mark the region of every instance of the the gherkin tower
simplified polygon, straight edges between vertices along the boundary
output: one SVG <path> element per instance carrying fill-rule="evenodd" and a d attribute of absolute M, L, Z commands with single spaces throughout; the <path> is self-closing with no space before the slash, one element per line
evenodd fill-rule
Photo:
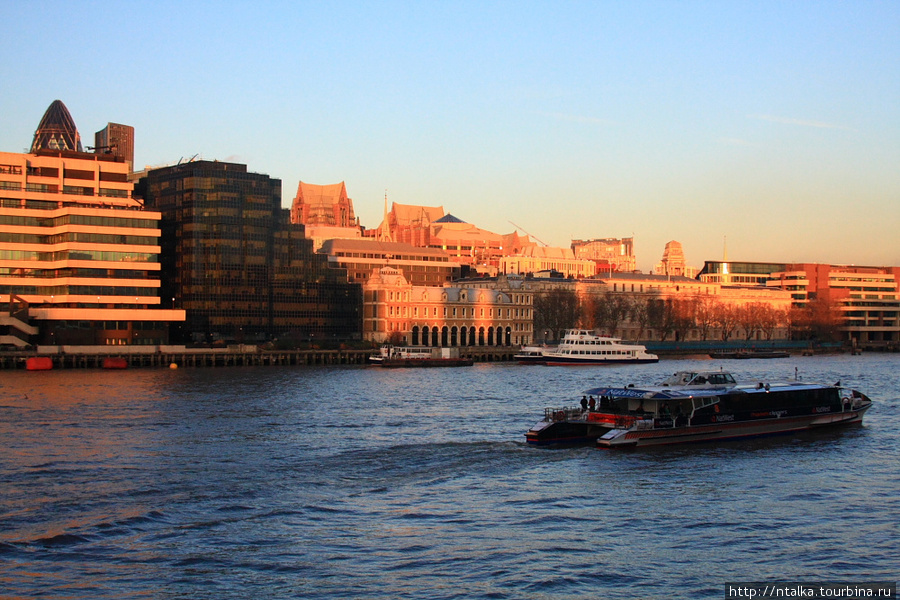
<path fill-rule="evenodd" d="M 59 100 L 54 100 L 48 108 L 42 118 L 35 133 L 31 150 L 32 154 L 39 150 L 47 149 L 52 150 L 66 150 L 83 152 L 80 136 L 73 120 L 66 106 Z"/>

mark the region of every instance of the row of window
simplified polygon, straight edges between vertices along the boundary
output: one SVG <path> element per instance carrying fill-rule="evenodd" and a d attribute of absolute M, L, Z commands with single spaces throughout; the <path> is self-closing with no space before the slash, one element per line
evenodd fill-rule
<path fill-rule="evenodd" d="M 81 286 L 77 285 L 27 286 L 9 285 L 11 286 L 0 286 L 0 290 L 5 287 L 14 291 L 12 293 L 22 294 L 26 293 L 53 297 L 58 296 L 101 296 L 140 297 L 158 297 L 158 288 L 154 287 L 112 286 Z M 11 293 L 1 291 L 0 293 Z"/>
<path fill-rule="evenodd" d="M 87 278 L 156 280 L 160 277 L 158 272 L 154 272 L 152 277 L 150 271 L 144 270 L 118 269 L 99 269 L 77 268 L 47 269 L 16 266 L 18 267 L 0 267 L 0 276 L 13 276 L 23 278 L 39 278 L 44 279 L 67 278 Z"/>
<path fill-rule="evenodd" d="M 158 238 L 149 236 L 139 236 L 89 233 L 81 232 L 69 232 L 53 235 L 41 235 L 35 234 L 13 233 L 0 231 L 0 242 L 28 244 L 57 244 L 71 242 L 131 245 L 146 245 L 153 246 L 158 245 Z"/>
<path fill-rule="evenodd" d="M 0 260 L 33 260 L 46 262 L 70 260 L 91 260 L 113 262 L 158 262 L 158 254 L 134 252 L 110 252 L 95 250 L 67 250 L 55 252 L 46 252 L 15 250 L 0 250 Z"/>
<path fill-rule="evenodd" d="M 476 318 L 476 307 L 460 307 L 460 314 L 457 313 L 458 307 L 442 307 L 442 317 Z M 506 318 L 530 318 L 531 313 L 530 309 L 506 308 Z M 401 306 L 387 306 L 389 317 L 397 317 L 404 318 L 408 316 L 408 309 L 411 307 Z M 485 316 L 485 308 L 480 306 L 478 318 L 494 318 L 495 314 L 495 308 L 487 308 L 488 314 Z M 416 318 L 420 316 L 419 306 L 414 306 L 412 309 L 412 317 Z M 431 316 L 438 317 L 439 307 L 432 307 Z M 428 317 L 429 307 L 422 307 L 422 317 Z M 503 308 L 496 308 L 496 318 L 503 318 L 502 314 Z"/>
<path fill-rule="evenodd" d="M 83 225 L 99 227 L 113 227 L 157 229 L 160 221 L 151 219 L 113 217 L 72 214 L 49 218 L 40 218 L 31 216 L 5 215 L 0 214 L 0 225 L 30 226 L 37 227 L 58 227 L 71 224 L 76 225 Z M 0 199 L 0 206 L 7 207 L 4 203 L 7 199 Z M 55 209 L 59 206 L 56 202 L 50 202 Z M 20 208 L 19 203 L 12 208 Z M 26 205 L 26 209 L 34 207 Z M 20 200 L 13 200 L 18 203 Z"/>
<path fill-rule="evenodd" d="M 387 252 L 372 253 L 358 252 L 336 252 L 335 256 L 340 257 L 353 258 L 372 259 L 385 261 L 386 260 L 418 261 L 421 262 L 449 262 L 449 257 L 445 256 L 420 255 L 416 256 L 412 255 L 397 255 Z M 370 267 L 372 265 L 365 265 Z"/>

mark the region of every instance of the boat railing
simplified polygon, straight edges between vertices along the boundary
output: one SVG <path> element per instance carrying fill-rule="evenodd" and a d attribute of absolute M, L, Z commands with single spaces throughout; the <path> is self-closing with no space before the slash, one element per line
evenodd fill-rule
<path fill-rule="evenodd" d="M 580 407 L 566 407 L 556 408 L 548 407 L 544 409 L 544 421 L 549 421 L 553 422 L 560 421 L 564 421 L 575 418 L 581 418 L 584 412 Z"/>

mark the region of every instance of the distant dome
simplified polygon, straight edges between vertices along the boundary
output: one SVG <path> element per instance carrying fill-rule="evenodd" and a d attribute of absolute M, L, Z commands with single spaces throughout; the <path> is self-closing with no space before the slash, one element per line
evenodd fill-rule
<path fill-rule="evenodd" d="M 467 223 L 449 213 L 438 219 L 433 222 L 435 223 Z"/>
<path fill-rule="evenodd" d="M 44 114 L 35 133 L 31 151 L 44 150 L 69 150 L 83 152 L 80 136 L 73 120 L 66 106 L 59 100 L 54 100 Z"/>

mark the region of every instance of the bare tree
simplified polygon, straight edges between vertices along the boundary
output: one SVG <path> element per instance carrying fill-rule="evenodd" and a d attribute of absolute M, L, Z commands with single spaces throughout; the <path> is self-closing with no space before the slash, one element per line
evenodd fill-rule
<path fill-rule="evenodd" d="M 722 303 L 713 296 L 709 295 L 696 296 L 695 315 L 695 324 L 700 334 L 702 340 L 708 340 L 710 330 L 714 323 L 716 307 Z"/>
<path fill-rule="evenodd" d="M 777 309 L 767 304 L 763 304 L 760 309 L 759 327 L 765 336 L 766 340 L 772 340 L 776 330 L 781 324 L 785 322 L 786 316 L 785 311 Z"/>
<path fill-rule="evenodd" d="M 688 298 L 686 299 L 672 299 L 667 305 L 672 313 L 671 319 L 672 327 L 675 333 L 676 341 L 684 340 L 688 331 L 695 326 L 696 298 Z"/>
<path fill-rule="evenodd" d="M 649 298 L 636 297 L 632 305 L 631 312 L 632 321 L 639 326 L 637 337 L 637 339 L 643 339 L 644 332 L 648 327 L 650 323 Z"/>
<path fill-rule="evenodd" d="M 727 341 L 731 338 L 738 323 L 734 307 L 726 303 L 720 303 L 715 308 L 713 321 L 720 331 L 722 340 Z"/>
<path fill-rule="evenodd" d="M 601 328 L 607 335 L 615 336 L 621 322 L 626 321 L 632 309 L 632 303 L 629 297 L 623 294 L 607 293 L 594 299 L 593 307 L 593 321 L 597 327 Z"/>
<path fill-rule="evenodd" d="M 554 289 L 546 292 L 536 292 L 534 296 L 534 328 L 536 337 L 545 338 L 545 332 L 552 332 L 553 339 L 558 339 L 560 333 L 566 329 L 575 327 L 579 321 L 580 312 L 579 299 L 573 290 Z"/>
<path fill-rule="evenodd" d="M 741 306 L 736 309 L 736 317 L 738 323 L 744 331 L 746 341 L 751 340 L 760 327 L 760 303 L 748 303 Z"/>

